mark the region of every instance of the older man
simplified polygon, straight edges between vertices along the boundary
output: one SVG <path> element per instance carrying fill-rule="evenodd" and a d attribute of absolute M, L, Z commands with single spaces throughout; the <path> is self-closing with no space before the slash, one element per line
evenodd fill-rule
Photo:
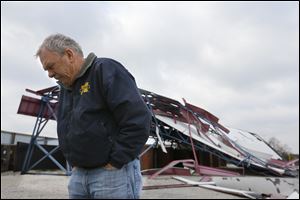
<path fill-rule="evenodd" d="M 57 121 L 57 128 L 59 144 L 66 158 L 73 168 L 68 188 L 70 198 L 139 198 L 142 185 L 138 156 L 142 149 L 149 135 L 151 116 L 143 100 L 140 95 L 133 76 L 117 61 L 107 58 L 97 58 L 95 54 L 91 53 L 85 59 L 80 46 L 70 37 L 60 34 L 55 34 L 46 38 L 35 55 L 39 57 L 44 69 L 48 72 L 49 77 L 57 79 L 61 88 Z"/>

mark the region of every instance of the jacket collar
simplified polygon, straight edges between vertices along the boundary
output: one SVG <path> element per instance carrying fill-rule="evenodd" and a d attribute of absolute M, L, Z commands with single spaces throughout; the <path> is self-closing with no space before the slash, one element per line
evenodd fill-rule
<path fill-rule="evenodd" d="M 84 63 L 82 67 L 81 68 L 80 72 L 79 73 L 76 77 L 75 79 L 77 79 L 84 75 L 88 68 L 90 68 L 93 62 L 96 57 L 97 56 L 93 53 L 90 53 L 87 58 L 86 58 Z"/>

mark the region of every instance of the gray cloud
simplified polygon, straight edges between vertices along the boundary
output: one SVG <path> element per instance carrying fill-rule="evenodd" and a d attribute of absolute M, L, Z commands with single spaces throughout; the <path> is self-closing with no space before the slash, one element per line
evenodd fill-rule
<path fill-rule="evenodd" d="M 299 6 L 297 2 L 159 2 L 103 2 L 21 2 L 1 2 L 1 129 L 30 132 L 33 125 L 26 118 L 15 114 L 22 94 L 25 88 L 39 89 L 53 85 L 41 68 L 40 64 L 33 56 L 43 39 L 49 34 L 60 32 L 74 37 L 82 46 L 85 54 L 92 51 L 101 57 L 111 57 L 123 63 L 135 77 L 140 87 L 179 100 L 183 97 L 189 102 L 204 108 L 218 116 L 221 123 L 232 127 L 244 129 L 258 133 L 267 139 L 274 136 L 292 148 L 294 152 L 299 152 L 299 20 Z M 53 128 L 47 132 L 55 136 Z"/>

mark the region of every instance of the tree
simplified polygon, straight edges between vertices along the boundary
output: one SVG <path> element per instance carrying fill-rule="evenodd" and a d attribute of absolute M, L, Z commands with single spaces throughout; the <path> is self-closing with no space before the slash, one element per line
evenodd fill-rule
<path fill-rule="evenodd" d="M 283 144 L 277 139 L 275 137 L 271 137 L 268 142 L 271 147 L 284 159 L 282 160 L 291 160 L 291 150 L 289 146 L 285 144 Z"/>

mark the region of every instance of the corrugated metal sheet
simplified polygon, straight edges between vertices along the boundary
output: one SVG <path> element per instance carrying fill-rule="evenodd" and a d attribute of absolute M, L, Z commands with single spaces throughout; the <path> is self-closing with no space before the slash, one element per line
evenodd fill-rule
<path fill-rule="evenodd" d="M 37 117 L 40 111 L 43 101 L 40 99 L 34 98 L 27 96 L 23 95 L 17 112 L 18 114 L 22 114 L 32 116 Z M 44 118 L 48 118 L 51 117 L 50 119 L 54 120 L 54 118 L 52 115 L 52 113 L 46 104 L 43 112 L 43 116 Z M 52 109 L 56 111 L 57 109 L 58 103 L 54 103 L 50 102 L 50 105 Z"/>

